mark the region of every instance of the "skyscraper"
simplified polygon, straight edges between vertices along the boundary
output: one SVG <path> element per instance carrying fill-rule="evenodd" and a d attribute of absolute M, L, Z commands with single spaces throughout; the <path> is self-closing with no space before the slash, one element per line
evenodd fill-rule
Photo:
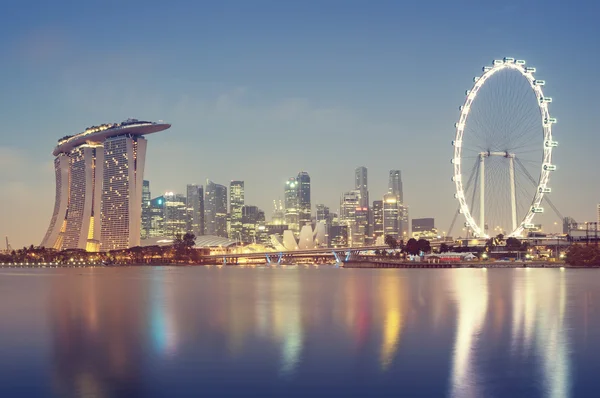
<path fill-rule="evenodd" d="M 317 204 L 316 207 L 316 222 L 328 223 L 329 221 L 329 217 L 330 211 L 329 207 L 323 204 Z"/>
<path fill-rule="evenodd" d="M 241 239 L 242 227 L 243 222 L 242 219 L 242 209 L 245 202 L 244 181 L 230 181 L 230 188 L 229 197 L 230 205 L 229 209 L 231 218 L 230 225 L 230 229 L 229 238 L 237 240 Z"/>
<path fill-rule="evenodd" d="M 399 238 L 405 241 L 410 237 L 409 214 L 409 207 L 404 204 L 398 204 L 399 227 Z"/>
<path fill-rule="evenodd" d="M 165 222 L 165 200 L 164 196 L 160 196 L 150 200 L 149 211 L 149 225 L 148 238 L 164 237 L 165 235 L 164 220 Z"/>
<path fill-rule="evenodd" d="M 54 150 L 56 182 L 56 202 L 49 228 L 42 242 L 42 246 L 58 249 L 83 249 L 91 251 L 121 249 L 139 245 L 141 236 L 143 177 L 147 141 L 143 136 L 170 128 L 169 124 L 148 122 L 129 119 L 121 123 L 113 123 L 90 127 L 80 134 L 62 137 Z"/>
<path fill-rule="evenodd" d="M 398 220 L 399 235 L 399 239 L 405 239 L 409 237 L 410 228 L 409 227 L 409 211 L 408 206 L 404 203 L 403 194 L 403 187 L 401 177 L 401 170 L 390 170 L 389 177 L 388 193 L 395 195 L 397 199 L 399 222 Z"/>
<path fill-rule="evenodd" d="M 151 227 L 150 220 L 151 215 L 150 210 L 151 193 L 150 190 L 150 183 L 148 180 L 144 180 L 142 190 L 142 216 L 141 235 L 141 239 L 147 239 L 149 236 L 149 232 Z"/>
<path fill-rule="evenodd" d="M 401 176 L 401 170 L 390 170 L 389 175 L 388 193 L 390 193 L 396 196 L 398 203 L 402 204 L 404 203 L 403 198 L 403 192 Z"/>
<path fill-rule="evenodd" d="M 360 193 L 357 189 L 352 191 L 346 192 L 341 196 L 340 209 L 339 224 L 347 227 L 347 243 L 351 246 L 356 246 L 354 241 L 356 238 L 356 231 L 360 229 L 360 227 L 357 222 L 357 210 L 361 210 L 360 203 Z M 364 237 L 363 239 L 359 239 L 359 241 L 364 241 Z"/>
<path fill-rule="evenodd" d="M 372 210 L 373 218 L 373 236 L 376 240 L 376 238 L 384 235 L 383 220 L 383 200 L 377 200 L 373 202 Z"/>
<path fill-rule="evenodd" d="M 355 190 L 358 190 L 360 194 L 360 207 L 365 208 L 369 208 L 368 178 L 367 180 L 367 168 L 363 166 L 356 168 L 355 173 Z"/>
<path fill-rule="evenodd" d="M 187 185 L 186 200 L 186 204 L 189 217 L 189 224 L 187 230 L 197 236 L 204 235 L 203 227 L 204 211 L 203 201 L 204 203 L 203 193 L 203 189 L 202 185 L 191 184 Z"/>
<path fill-rule="evenodd" d="M 205 198 L 205 235 L 215 235 L 223 237 L 227 237 L 227 189 L 224 185 L 217 184 L 207 179 Z"/>
<path fill-rule="evenodd" d="M 264 212 L 256 206 L 243 205 L 242 210 L 242 223 L 241 240 L 245 242 L 254 243 L 258 242 L 259 227 L 262 225 L 264 228 L 265 216 Z"/>
<path fill-rule="evenodd" d="M 174 238 L 178 235 L 184 235 L 188 230 L 189 222 L 191 213 L 188 211 L 187 202 L 187 198 L 180 194 L 176 194 L 172 192 L 168 192 L 163 195 L 164 201 L 164 232 L 166 237 Z"/>
<path fill-rule="evenodd" d="M 398 240 L 399 235 L 399 231 L 398 200 L 396 195 L 392 193 L 384 194 L 383 203 L 383 232 L 384 236 L 389 235 Z"/>
<path fill-rule="evenodd" d="M 286 181 L 284 191 L 284 199 L 285 213 L 284 218 L 289 230 L 296 234 L 299 233 L 299 211 L 298 188 L 298 182 L 293 177 Z"/>
<path fill-rule="evenodd" d="M 307 172 L 300 172 L 297 177 L 298 202 L 299 224 L 299 228 L 303 227 L 302 226 L 311 224 L 311 206 L 310 177 Z"/>

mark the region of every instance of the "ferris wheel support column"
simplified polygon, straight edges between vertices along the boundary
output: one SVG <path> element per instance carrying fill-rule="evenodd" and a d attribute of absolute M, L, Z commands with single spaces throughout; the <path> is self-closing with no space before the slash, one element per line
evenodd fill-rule
<path fill-rule="evenodd" d="M 512 230 L 515 231 L 517 227 L 516 201 L 516 185 L 515 180 L 514 159 L 514 155 L 509 156 L 509 173 L 510 179 L 511 199 L 511 203 L 512 225 Z"/>
<path fill-rule="evenodd" d="M 480 153 L 480 165 L 479 169 L 480 177 L 480 226 L 481 234 L 485 236 L 485 161 L 486 153 Z"/>

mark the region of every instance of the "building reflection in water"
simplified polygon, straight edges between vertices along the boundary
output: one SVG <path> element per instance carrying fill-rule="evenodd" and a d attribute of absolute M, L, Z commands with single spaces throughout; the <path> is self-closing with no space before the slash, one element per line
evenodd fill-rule
<path fill-rule="evenodd" d="M 570 394 L 570 366 L 568 350 L 569 346 L 567 326 L 565 320 L 566 292 L 565 273 L 555 269 L 527 269 L 522 271 L 522 285 L 515 283 L 513 295 L 515 306 L 513 313 L 512 341 L 513 355 L 517 356 L 521 355 L 530 356 L 529 348 L 535 348 L 535 357 L 541 360 L 540 368 L 544 382 L 544 389 L 547 397 L 564 397 Z"/>
<path fill-rule="evenodd" d="M 488 277 L 486 269 L 456 269 L 450 274 L 453 296 L 457 309 L 457 322 L 451 369 L 450 384 L 450 397 L 485 397 L 482 387 L 483 383 L 479 379 L 475 359 L 479 344 L 479 336 L 484 326 L 488 308 Z"/>
<path fill-rule="evenodd" d="M 150 302 L 150 325 L 149 325 L 153 346 L 157 355 L 171 357 L 176 354 L 177 342 L 177 321 L 176 317 L 177 313 L 175 291 L 175 285 L 171 272 L 159 271 L 152 275 L 150 286 L 149 298 Z"/>
<path fill-rule="evenodd" d="M 285 273 L 271 274 L 271 296 L 273 323 L 273 335 L 280 345 L 280 360 L 279 373 L 283 376 L 288 376 L 293 374 L 299 363 L 302 352 L 303 342 L 303 329 L 301 319 L 301 309 L 300 270 L 296 269 L 290 269 Z"/>
<path fill-rule="evenodd" d="M 397 272 L 383 274 L 383 280 L 380 282 L 382 285 L 379 291 L 381 300 L 379 304 L 383 310 L 383 332 L 380 359 L 381 368 L 386 371 L 391 364 L 395 356 L 398 349 L 402 332 L 405 322 L 406 298 L 406 285 L 404 282 L 404 275 Z"/>
<path fill-rule="evenodd" d="M 69 272 L 53 279 L 47 311 L 49 315 L 52 342 L 53 380 L 54 393 L 58 396 L 75 397 L 83 396 L 108 397 L 117 395 L 140 396 L 141 379 L 139 365 L 141 361 L 141 344 L 137 344 L 139 337 L 138 331 L 141 318 L 135 315 L 142 313 L 137 308 L 140 303 L 131 299 L 132 295 L 144 296 L 135 279 L 104 277 L 98 277 L 94 269 L 89 269 L 80 274 Z"/>

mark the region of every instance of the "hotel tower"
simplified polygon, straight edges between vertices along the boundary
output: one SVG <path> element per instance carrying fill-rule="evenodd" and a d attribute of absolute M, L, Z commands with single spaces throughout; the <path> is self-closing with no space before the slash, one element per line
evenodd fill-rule
<path fill-rule="evenodd" d="M 53 153 L 55 160 L 56 189 L 55 206 L 49 227 L 41 245 L 59 250 L 68 249 L 84 249 L 90 251 L 105 251 L 132 247 L 140 245 L 141 213 L 143 178 L 147 140 L 142 136 L 168 129 L 170 124 L 139 121 L 135 119 L 129 119 L 123 122 L 90 127 L 80 134 L 61 138 Z"/>

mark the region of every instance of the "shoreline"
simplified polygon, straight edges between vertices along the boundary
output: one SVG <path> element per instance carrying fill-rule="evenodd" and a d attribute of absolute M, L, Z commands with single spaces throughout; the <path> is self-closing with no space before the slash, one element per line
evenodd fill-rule
<path fill-rule="evenodd" d="M 400 262 L 388 261 L 351 260 L 343 263 L 343 268 L 378 269 L 384 269 L 397 268 L 410 269 L 414 268 L 425 269 L 442 269 L 477 268 L 481 269 L 496 268 L 500 269 L 505 268 L 555 268 L 559 269 L 576 268 L 600 268 L 600 267 L 581 266 L 571 265 L 559 262 L 477 262 L 445 263 L 408 262 L 404 261 Z"/>
<path fill-rule="evenodd" d="M 525 269 L 534 268 L 575 269 L 598 269 L 600 266 L 570 265 L 562 263 L 544 262 L 483 262 L 461 263 L 435 263 L 413 262 L 368 261 L 351 260 L 342 263 L 339 268 L 356 269 L 470 269 L 512 269 L 521 268 Z M 89 263 L 91 264 L 78 264 L 74 265 L 68 264 L 5 264 L 0 264 L 0 269 L 39 269 L 62 268 L 115 268 L 146 267 L 212 267 L 216 266 L 220 267 L 235 267 L 246 268 L 247 264 L 184 264 L 176 263 L 154 264 L 118 264 L 108 265 Z M 255 266 L 271 268 L 273 265 L 263 264 L 252 264 Z M 303 264 L 287 264 L 287 266 L 301 265 Z"/>

